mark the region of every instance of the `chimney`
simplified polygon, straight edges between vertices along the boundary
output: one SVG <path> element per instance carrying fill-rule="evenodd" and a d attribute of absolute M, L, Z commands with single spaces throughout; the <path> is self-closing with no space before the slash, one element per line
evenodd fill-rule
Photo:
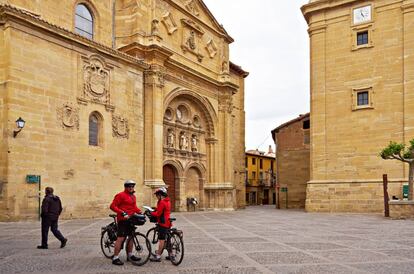
<path fill-rule="evenodd" d="M 268 154 L 272 154 L 273 152 L 272 147 L 273 146 L 269 145 L 269 149 Z"/>

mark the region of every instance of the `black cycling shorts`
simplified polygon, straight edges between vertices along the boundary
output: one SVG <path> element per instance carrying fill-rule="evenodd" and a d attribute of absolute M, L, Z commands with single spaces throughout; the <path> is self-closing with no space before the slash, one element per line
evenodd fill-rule
<path fill-rule="evenodd" d="M 134 226 L 127 220 L 123 220 L 118 222 L 118 232 L 117 236 L 120 237 L 125 237 L 131 234 L 133 231 Z"/>
<path fill-rule="evenodd" d="M 163 227 L 159 226 L 158 229 L 158 239 L 160 240 L 164 240 L 166 239 L 167 231 L 168 233 L 168 228 Z"/>

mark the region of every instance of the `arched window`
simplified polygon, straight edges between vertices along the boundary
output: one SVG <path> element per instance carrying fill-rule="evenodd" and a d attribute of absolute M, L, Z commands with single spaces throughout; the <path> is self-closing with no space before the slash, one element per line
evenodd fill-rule
<path fill-rule="evenodd" d="M 88 8 L 83 4 L 79 4 L 76 6 L 75 21 L 75 32 L 90 39 L 93 39 L 93 19 L 92 14 Z"/>
<path fill-rule="evenodd" d="M 102 129 L 101 130 L 102 120 L 98 113 L 94 112 L 89 117 L 89 145 L 93 146 L 97 146 L 101 145 L 101 139 L 100 137 Z"/>

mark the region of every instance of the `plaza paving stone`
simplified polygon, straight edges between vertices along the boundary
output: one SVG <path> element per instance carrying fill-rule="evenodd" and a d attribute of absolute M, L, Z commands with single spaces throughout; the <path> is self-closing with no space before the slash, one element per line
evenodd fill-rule
<path fill-rule="evenodd" d="M 40 223 L 35 221 L 29 222 L 0 223 L 0 273 L 89 273 L 93 274 L 102 273 L 210 273 L 214 274 L 251 273 L 375 273 L 414 273 L 414 220 L 391 220 L 375 214 L 327 214 L 307 213 L 295 210 L 276 210 L 270 206 L 258 206 L 232 212 L 202 212 L 174 213 L 177 227 L 184 231 L 185 256 L 181 265 L 177 267 L 165 260 L 159 263 L 150 262 L 140 267 L 127 263 L 122 266 L 115 266 L 102 255 L 99 244 L 101 227 L 111 222 L 111 218 L 83 220 L 61 220 L 60 229 L 69 240 L 65 249 L 59 249 L 59 242 L 49 233 L 49 250 L 39 250 L 35 247 L 40 243 Z M 148 222 L 138 231 L 145 232 L 153 226 Z M 125 261 L 125 251 L 120 256 Z"/>

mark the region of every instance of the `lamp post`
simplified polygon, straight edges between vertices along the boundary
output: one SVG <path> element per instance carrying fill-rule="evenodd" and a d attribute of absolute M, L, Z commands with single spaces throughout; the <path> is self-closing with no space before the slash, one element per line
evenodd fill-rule
<path fill-rule="evenodd" d="M 14 122 L 16 122 L 17 130 L 14 130 L 13 133 L 13 137 L 15 138 L 19 132 L 23 129 L 25 125 L 25 121 L 20 117 Z"/>

